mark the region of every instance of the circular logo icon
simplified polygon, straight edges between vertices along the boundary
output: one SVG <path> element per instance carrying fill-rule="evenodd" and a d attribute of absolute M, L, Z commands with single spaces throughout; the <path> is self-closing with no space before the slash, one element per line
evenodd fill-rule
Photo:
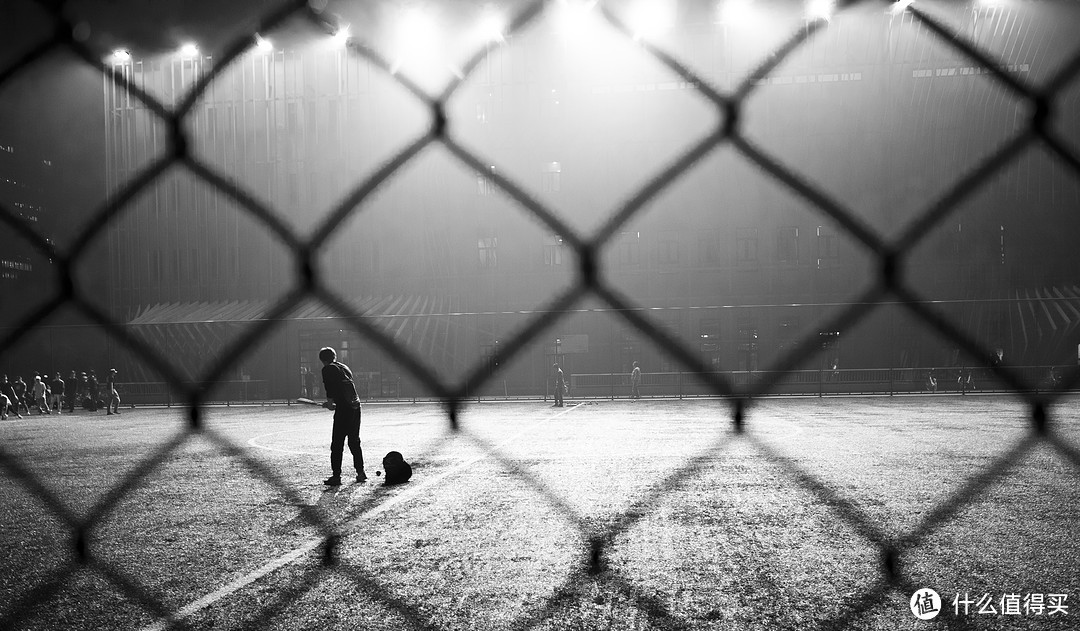
<path fill-rule="evenodd" d="M 927 588 L 923 588 L 916 591 L 912 596 L 910 600 L 910 609 L 914 616 L 921 620 L 929 620 L 934 618 L 941 612 L 941 600 L 939 595 L 935 590 Z"/>

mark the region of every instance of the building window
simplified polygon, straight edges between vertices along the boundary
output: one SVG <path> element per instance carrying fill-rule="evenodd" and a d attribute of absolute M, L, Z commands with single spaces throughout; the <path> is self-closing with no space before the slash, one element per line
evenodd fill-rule
<path fill-rule="evenodd" d="M 545 266 L 560 266 L 563 262 L 563 250 L 564 246 L 563 239 L 556 234 L 545 237 L 543 249 L 544 262 Z"/>
<path fill-rule="evenodd" d="M 544 165 L 542 176 L 542 192 L 559 192 L 561 189 L 561 163 L 557 162 L 551 162 Z"/>
<path fill-rule="evenodd" d="M 736 342 L 738 361 L 738 370 L 749 371 L 758 371 L 758 356 L 759 338 L 757 324 L 750 317 L 740 317 L 738 322 Z"/>
<path fill-rule="evenodd" d="M 777 333 L 777 347 L 781 352 L 789 350 L 798 346 L 799 340 L 799 334 L 798 336 L 799 326 L 798 319 L 794 318 L 785 318 L 780 321 Z"/>
<path fill-rule="evenodd" d="M 491 342 L 481 343 L 480 349 L 480 353 L 483 363 L 492 371 L 496 370 L 499 366 L 500 361 L 499 352 L 499 341 L 495 340 Z"/>
<path fill-rule="evenodd" d="M 820 269 L 834 267 L 838 264 L 839 257 L 837 237 L 830 228 L 819 226 L 817 229 L 817 268 Z"/>
<path fill-rule="evenodd" d="M 702 318 L 700 322 L 699 334 L 700 342 L 700 350 L 703 362 L 713 370 L 720 370 L 720 320 L 717 318 Z"/>
<path fill-rule="evenodd" d="M 623 372 L 631 372 L 633 361 L 638 361 L 642 359 L 638 343 L 633 333 L 626 331 L 622 331 L 619 335 L 618 340 L 619 364 Z"/>
<path fill-rule="evenodd" d="M 679 264 L 679 246 L 678 233 L 673 231 L 666 231 L 658 234 L 657 240 L 658 262 L 661 265 Z"/>
<path fill-rule="evenodd" d="M 478 172 L 476 175 L 477 189 L 477 196 L 489 196 L 494 194 L 497 189 L 491 177 L 487 174 L 483 172 Z M 489 168 L 492 173 L 496 170 L 492 164 Z"/>
<path fill-rule="evenodd" d="M 700 237 L 699 244 L 700 259 L 702 266 L 713 268 L 718 267 L 722 264 L 722 259 L 719 235 L 714 231 L 710 231 Z"/>
<path fill-rule="evenodd" d="M 758 232 L 756 228 L 739 228 L 736 232 L 736 264 L 740 267 L 755 267 L 759 264 L 758 253 Z"/>
<path fill-rule="evenodd" d="M 777 261 L 781 263 L 796 264 L 799 262 L 799 229 L 796 227 L 783 227 L 778 229 L 777 234 L 777 250 L 776 248 Z"/>
<path fill-rule="evenodd" d="M 684 339 L 682 323 L 682 311 L 677 310 L 663 310 L 659 312 L 661 317 L 656 321 L 658 328 L 669 337 L 674 340 L 680 340 Z M 680 370 L 680 365 L 675 360 L 673 356 L 667 353 L 662 353 L 659 357 L 659 368 L 661 372 L 674 372 Z"/>
<path fill-rule="evenodd" d="M 479 264 L 481 268 L 495 268 L 497 265 L 497 237 L 487 237 L 478 239 Z"/>
<path fill-rule="evenodd" d="M 716 351 L 719 349 L 720 327 L 720 320 L 717 318 L 703 318 L 700 322 L 700 329 L 701 351 Z"/>

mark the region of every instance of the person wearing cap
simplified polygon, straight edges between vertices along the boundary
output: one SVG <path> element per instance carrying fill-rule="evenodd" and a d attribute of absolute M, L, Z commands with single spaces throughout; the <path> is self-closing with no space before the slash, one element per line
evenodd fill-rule
<path fill-rule="evenodd" d="M 107 403 L 107 415 L 119 414 L 120 397 L 116 388 L 116 379 L 117 369 L 111 368 L 106 379 L 106 389 L 110 395 Z"/>
<path fill-rule="evenodd" d="M 89 385 L 87 373 L 84 371 L 80 373 L 79 378 L 78 399 L 81 404 L 88 409 L 90 408 L 89 399 L 90 395 L 89 390 Z"/>
<path fill-rule="evenodd" d="M 31 387 L 32 395 L 34 403 L 38 410 L 39 414 L 51 414 L 46 397 L 47 388 L 46 384 L 42 379 L 40 375 L 35 374 L 33 383 Z"/>

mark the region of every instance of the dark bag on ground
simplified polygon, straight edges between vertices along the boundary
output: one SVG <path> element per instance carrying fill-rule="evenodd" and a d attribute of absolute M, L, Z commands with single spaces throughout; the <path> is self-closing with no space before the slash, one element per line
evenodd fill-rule
<path fill-rule="evenodd" d="M 385 479 L 384 484 L 388 485 L 401 484 L 406 482 L 411 478 L 412 472 L 411 465 L 405 461 L 401 453 L 396 451 L 392 451 L 387 453 L 383 460 L 383 468 L 385 472 Z"/>

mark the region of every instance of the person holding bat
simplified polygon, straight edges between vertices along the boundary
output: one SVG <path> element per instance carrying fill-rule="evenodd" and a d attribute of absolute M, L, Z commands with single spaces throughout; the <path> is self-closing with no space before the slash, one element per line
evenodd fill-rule
<path fill-rule="evenodd" d="M 344 446 L 347 441 L 353 460 L 357 482 L 364 482 L 367 478 L 364 469 L 364 463 L 359 433 L 361 422 L 361 405 L 356 390 L 351 369 L 346 365 L 336 360 L 336 351 L 328 346 L 319 351 L 319 358 L 323 365 L 322 370 L 323 387 L 328 400 L 322 406 L 334 411 L 331 447 L 331 460 L 332 476 L 324 481 L 325 486 L 340 486 Z"/>

